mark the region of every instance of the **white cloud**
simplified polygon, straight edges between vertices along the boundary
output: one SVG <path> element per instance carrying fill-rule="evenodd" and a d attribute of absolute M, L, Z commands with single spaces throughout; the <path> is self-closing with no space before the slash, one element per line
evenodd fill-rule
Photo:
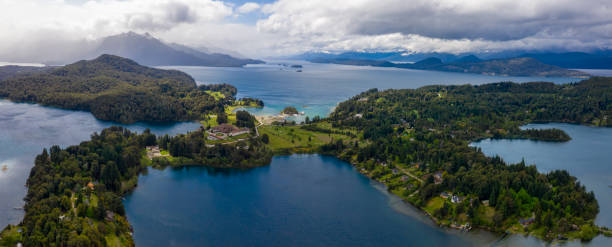
<path fill-rule="evenodd" d="M 281 0 L 272 4 L 265 5 L 261 10 L 270 16 L 256 23 L 259 31 L 287 35 L 302 45 L 310 46 L 315 49 L 344 49 L 348 50 L 365 49 L 413 49 L 417 51 L 471 51 L 477 49 L 502 49 L 506 47 L 527 48 L 549 48 L 570 45 L 576 49 L 610 48 L 612 31 L 612 2 L 605 0 L 574 1 L 570 0 L 430 0 L 365 0 L 343 1 L 317 0 L 302 1 L 298 0 Z"/>
<path fill-rule="evenodd" d="M 247 2 L 239 7 L 237 10 L 238 13 L 245 14 L 252 12 L 256 10 L 260 9 L 260 5 L 256 3 L 252 2 Z"/>
<path fill-rule="evenodd" d="M 0 60 L 27 61 L 42 59 L 50 60 L 73 53 L 80 45 L 101 37 L 129 31 L 148 32 L 167 41 L 199 47 L 209 45 L 239 52 L 252 57 L 285 55 L 315 50 L 403 50 L 419 52 L 447 52 L 494 51 L 508 49 L 556 49 L 585 50 L 612 47 L 612 2 L 608 0 L 356 0 L 283 0 L 263 5 L 251 2 L 238 6 L 228 2 L 211 0 L 90 0 L 81 4 L 58 0 L 0 0 Z M 236 23 L 236 15 L 262 11 L 261 19 L 255 23 Z"/>

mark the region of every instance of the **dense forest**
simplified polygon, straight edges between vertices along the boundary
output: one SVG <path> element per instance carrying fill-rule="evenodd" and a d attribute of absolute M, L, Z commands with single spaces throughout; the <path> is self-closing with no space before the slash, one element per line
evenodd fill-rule
<path fill-rule="evenodd" d="M 205 113 L 222 110 L 224 106 L 233 100 L 236 93 L 236 88 L 227 84 L 197 86 L 193 78 L 183 72 L 172 70 L 163 70 L 142 66 L 131 60 L 111 55 L 103 55 L 91 61 L 81 61 L 66 66 L 45 70 L 39 73 L 31 73 L 19 74 L 0 81 L 0 97 L 8 98 L 15 101 L 36 103 L 68 109 L 90 111 L 97 119 L 128 123 L 140 121 L 183 121 L 200 119 Z M 219 92 L 227 97 L 213 97 L 209 92 Z"/>
<path fill-rule="evenodd" d="M 518 126 L 534 122 L 560 122 L 612 127 L 612 78 L 595 77 L 578 83 L 559 85 L 548 83 L 498 83 L 475 86 L 429 86 L 417 89 L 393 90 L 380 91 L 372 89 L 338 105 L 329 120 L 338 129 L 356 129 L 363 135 L 359 143 L 332 143 L 322 147 L 323 152 L 334 154 L 356 165 L 364 173 L 387 184 L 390 190 L 399 193 L 404 198 L 423 208 L 432 207 L 432 201 L 442 193 L 458 195 L 465 200 L 458 205 L 445 202 L 430 212 L 440 222 L 470 222 L 474 225 L 495 230 L 504 231 L 517 226 L 519 219 L 533 219 L 534 223 L 516 230 L 530 232 L 549 239 L 560 236 L 589 239 L 599 232 L 593 227 L 593 221 L 599 210 L 595 196 L 565 171 L 554 171 L 548 174 L 539 174 L 534 166 L 527 166 L 523 163 L 508 165 L 498 157 L 486 157 L 479 149 L 468 146 L 470 142 L 484 138 L 525 138 L 547 141 L 568 141 L 570 136 L 560 130 L 522 130 Z M 398 169 L 410 169 L 413 173 L 422 175 L 422 183 L 402 176 Z M 483 206 L 482 201 L 487 201 L 488 206 Z"/>
<path fill-rule="evenodd" d="M 134 245 L 120 198 L 137 184 L 137 176 L 149 166 L 160 168 L 168 166 L 203 165 L 218 167 L 245 168 L 268 165 L 275 149 L 291 150 L 293 146 L 336 156 L 356 166 L 360 172 L 386 184 L 389 190 L 424 210 L 441 225 L 470 225 L 491 230 L 533 234 L 546 239 L 565 238 L 591 239 L 600 232 L 593 222 L 600 209 L 595 196 L 566 171 L 555 171 L 545 174 L 539 173 L 535 167 L 524 163 L 508 164 L 498 157 L 487 157 L 477 148 L 469 146 L 471 142 L 485 138 L 524 138 L 545 141 L 567 141 L 571 138 L 560 129 L 521 129 L 522 124 L 539 122 L 559 122 L 612 127 L 612 78 L 595 77 L 578 83 L 558 85 L 544 82 L 519 84 L 507 82 L 473 86 L 429 86 L 417 89 L 379 91 L 372 89 L 339 104 L 328 119 L 315 118 L 300 126 L 271 126 L 262 130 L 262 135 L 212 144 L 208 142 L 205 128 L 175 136 L 156 136 L 147 131 L 139 135 L 120 127 L 112 127 L 91 135 L 91 140 L 63 149 L 55 145 L 37 157 L 29 178 L 24 221 L 18 226 L 8 226 L 1 234 L 0 247 L 22 242 L 27 246 L 83 246 Z M 235 124 L 253 129 L 256 119 L 244 110 L 235 113 Z M 230 98 L 236 93 L 234 88 L 224 84 L 198 87 L 201 92 L 211 91 L 220 92 Z M 158 145 L 162 152 L 156 157 L 147 149 Z M 219 113 L 226 113 L 218 108 L 212 108 Z"/>
<path fill-rule="evenodd" d="M 0 246 L 13 246 L 20 241 L 26 246 L 114 246 L 118 243 L 122 246 L 132 246 L 131 228 L 126 219 L 121 197 L 137 185 L 137 176 L 149 166 L 161 168 L 177 165 L 203 165 L 219 167 L 251 167 L 269 164 L 272 154 L 261 142 L 260 138 L 253 138 L 233 144 L 206 145 L 204 141 L 203 130 L 173 137 L 165 136 L 157 137 L 147 130 L 141 134 L 137 134 L 121 127 L 111 127 L 92 135 L 91 140 L 63 149 L 55 145 L 36 157 L 34 166 L 27 181 L 28 191 L 25 200 L 25 217 L 18 227 L 10 226 L 5 229 L 0 240 Z M 145 147 L 159 145 L 173 156 L 169 158 L 154 158 L 150 160 L 146 158 Z M 12 230 L 19 228 L 20 234 L 11 234 Z"/>

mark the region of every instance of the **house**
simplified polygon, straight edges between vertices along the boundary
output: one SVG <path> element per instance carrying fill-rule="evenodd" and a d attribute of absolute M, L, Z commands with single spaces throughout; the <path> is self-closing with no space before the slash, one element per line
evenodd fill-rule
<path fill-rule="evenodd" d="M 114 221 L 114 219 L 115 213 L 111 211 L 108 211 L 107 209 L 106 213 L 106 217 L 104 218 L 108 221 Z"/>
<path fill-rule="evenodd" d="M 453 195 L 451 198 L 451 202 L 454 203 L 460 203 L 463 199 L 463 198 L 456 195 Z"/>
<path fill-rule="evenodd" d="M 523 226 L 527 226 L 531 224 L 535 221 L 535 218 L 533 217 L 529 217 L 531 218 L 523 219 L 519 219 L 519 223 Z"/>
<path fill-rule="evenodd" d="M 489 206 L 489 200 L 486 200 L 482 201 L 483 205 L 488 206 Z"/>
<path fill-rule="evenodd" d="M 214 133 L 221 133 L 228 134 L 238 128 L 234 126 L 229 124 L 221 124 L 217 126 L 211 128 L 211 132 Z"/>
<path fill-rule="evenodd" d="M 405 175 L 401 177 L 401 181 L 404 182 L 408 181 L 409 179 L 409 177 Z"/>
<path fill-rule="evenodd" d="M 94 190 L 95 186 L 93 182 L 89 182 L 87 185 L 88 188 L 92 190 Z"/>
<path fill-rule="evenodd" d="M 443 175 L 442 171 L 437 171 L 439 172 L 434 173 L 434 180 L 435 184 L 441 184 L 443 181 Z"/>
<path fill-rule="evenodd" d="M 445 191 L 443 192 L 441 192 L 440 196 L 441 198 L 446 199 L 450 197 L 451 195 L 451 194 Z"/>
<path fill-rule="evenodd" d="M 251 131 L 247 128 L 239 128 L 233 125 L 229 124 L 222 124 L 211 128 L 209 136 L 214 136 L 219 139 L 225 139 L 224 135 L 231 136 L 231 137 L 249 133 Z M 222 135 L 217 135 L 217 134 L 221 134 Z"/>

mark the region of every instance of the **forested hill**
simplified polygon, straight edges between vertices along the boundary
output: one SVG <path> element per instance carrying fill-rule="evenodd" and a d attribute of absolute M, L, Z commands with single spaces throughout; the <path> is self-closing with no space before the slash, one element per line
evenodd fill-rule
<path fill-rule="evenodd" d="M 316 63 L 327 63 L 362 66 L 389 67 L 411 69 L 445 71 L 452 72 L 481 74 L 507 76 L 532 76 L 555 77 L 588 77 L 586 73 L 579 71 L 565 69 L 557 66 L 546 64 L 532 58 L 520 58 L 481 60 L 473 56 L 469 56 L 452 62 L 445 63 L 439 58 L 432 57 L 413 63 L 394 63 L 386 61 L 376 60 L 340 59 L 334 58 L 328 59 L 324 58 L 312 59 L 310 61 Z"/>
<path fill-rule="evenodd" d="M 330 117 L 333 126 L 340 129 L 352 129 L 362 133 L 362 139 L 357 143 L 340 143 L 324 146 L 323 150 L 351 162 L 363 173 L 388 185 L 389 190 L 426 211 L 440 224 L 452 226 L 467 224 L 503 232 L 529 233 L 551 240 L 555 238 L 577 238 L 589 240 L 600 232 L 592 223 L 599 210 L 595 196 L 566 171 L 553 171 L 547 174 L 540 174 L 534 166 L 527 166 L 523 163 L 507 165 L 500 157 L 486 157 L 480 149 L 470 147 L 469 143 L 484 138 L 524 138 L 548 141 L 566 141 L 570 138 L 560 129 L 536 130 L 521 130 L 519 126 L 534 122 L 561 122 L 612 127 L 612 78 L 596 77 L 578 83 L 558 85 L 551 83 L 540 82 L 519 84 L 507 82 L 473 86 L 429 86 L 417 89 L 389 90 L 384 91 L 370 90 L 338 105 Z M 409 171 L 422 180 L 415 180 L 403 175 L 404 171 Z M 453 200 L 443 198 L 456 195 Z"/>
<path fill-rule="evenodd" d="M 237 89 L 229 85 L 197 86 L 194 80 L 188 74 L 174 70 L 163 70 L 142 66 L 131 60 L 111 55 L 103 55 L 93 60 L 78 62 L 39 73 L 32 73 L 11 77 L 0 82 L 0 97 L 8 98 L 15 101 L 38 103 L 68 109 L 90 111 L 97 119 L 128 123 L 139 121 L 181 121 L 197 119 L 203 114 L 209 111 L 223 109 L 224 104 L 233 99 Z M 227 97 L 214 97 L 210 95 L 210 91 L 220 91 Z"/>

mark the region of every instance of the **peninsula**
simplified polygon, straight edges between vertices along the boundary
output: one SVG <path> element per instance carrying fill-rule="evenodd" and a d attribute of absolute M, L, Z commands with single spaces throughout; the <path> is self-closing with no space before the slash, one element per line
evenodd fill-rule
<path fill-rule="evenodd" d="M 0 234 L 0 246 L 22 243 L 26 246 L 134 246 L 121 198 L 138 184 L 138 175 L 150 167 L 200 165 L 222 167 L 247 168 L 268 165 L 273 154 L 316 153 L 333 155 L 354 165 L 359 172 L 386 185 L 389 191 L 421 209 L 440 225 L 468 230 L 474 226 L 496 232 L 528 234 L 549 240 L 560 239 L 590 239 L 608 231 L 593 224 L 599 209 L 595 196 L 566 171 L 554 171 L 544 174 L 523 163 L 508 164 L 498 157 L 487 157 L 479 149 L 468 146 L 470 142 L 486 138 L 523 138 L 547 141 L 566 141 L 571 138 L 561 130 L 524 130 L 519 126 L 535 122 L 561 122 L 599 126 L 612 126 L 612 78 L 595 77 L 578 83 L 559 85 L 544 82 L 522 83 L 503 82 L 476 86 L 429 86 L 417 89 L 389 90 L 369 90 L 339 104 L 328 118 L 307 118 L 303 124 L 288 122 L 263 125 L 247 112 L 236 108 L 257 105 L 258 100 L 236 101 L 233 97 L 236 89 L 228 85 L 197 87 L 181 72 L 152 70 L 138 76 L 148 80 L 126 80 L 128 84 L 106 83 L 112 76 L 76 82 L 70 85 L 86 85 L 88 90 L 99 88 L 100 95 L 116 93 L 111 88 L 118 85 L 130 86 L 149 85 L 144 93 L 169 100 L 201 102 L 186 95 L 198 96 L 214 107 L 192 108 L 186 103 L 183 109 L 204 109 L 195 113 L 186 110 L 186 119 L 200 119 L 203 127 L 195 131 L 175 136 L 156 136 L 148 131 L 138 134 L 121 127 L 112 127 L 91 135 L 91 140 L 63 149 L 58 146 L 50 147 L 37 156 L 28 181 L 24 220 L 19 225 L 6 227 Z M 86 61 L 83 66 L 62 73 L 62 69 L 25 78 L 71 78 L 90 78 Z M 43 92 L 59 89 L 58 84 L 50 83 L 32 91 L 32 99 L 45 99 Z M 132 63 L 121 64 L 105 72 L 124 79 L 126 65 L 137 66 Z M 128 62 L 112 56 L 102 56 L 97 62 L 110 66 L 108 61 Z M 134 112 L 145 112 L 146 106 L 135 105 Z M 161 79 L 155 81 L 144 75 Z"/>
<path fill-rule="evenodd" d="M 205 85 L 197 86 L 193 78 L 185 73 L 174 70 L 163 70 L 142 66 L 131 60 L 111 55 L 103 55 L 93 60 L 77 62 L 66 66 L 43 70 L 21 69 L 14 68 L 10 71 L 32 71 L 28 73 L 15 73 L 0 82 L 0 98 L 7 98 L 14 101 L 35 103 L 67 109 L 89 111 L 98 119 L 123 123 L 131 123 L 141 121 L 161 122 L 176 121 L 186 121 L 202 119 L 205 114 L 223 110 L 225 105 L 233 101 L 237 90 L 231 85 Z"/>

